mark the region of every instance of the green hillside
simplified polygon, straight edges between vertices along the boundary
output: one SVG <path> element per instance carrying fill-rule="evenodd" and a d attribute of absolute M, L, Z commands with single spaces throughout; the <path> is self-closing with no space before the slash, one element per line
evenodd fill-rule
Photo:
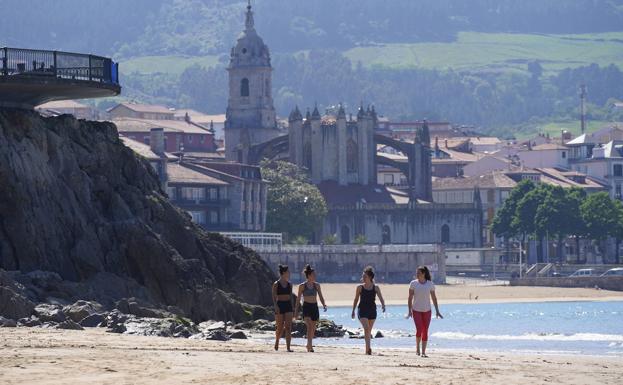
<path fill-rule="evenodd" d="M 613 63 L 623 69 L 623 32 L 595 34 L 561 35 L 490 33 L 460 32 L 456 41 L 445 43 L 389 44 L 352 48 L 344 54 L 355 63 L 360 62 L 367 67 L 378 67 L 394 69 L 406 68 L 445 69 L 476 71 L 488 71 L 525 70 L 529 61 L 539 61 L 546 72 L 555 72 L 568 67 L 573 68 L 595 63 L 606 66 Z"/>

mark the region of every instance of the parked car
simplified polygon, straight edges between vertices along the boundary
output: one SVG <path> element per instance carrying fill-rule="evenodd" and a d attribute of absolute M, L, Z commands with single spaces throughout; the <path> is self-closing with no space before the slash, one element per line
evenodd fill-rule
<path fill-rule="evenodd" d="M 556 271 L 555 271 L 551 273 L 551 276 L 554 277 L 563 277 L 564 275 L 563 273 Z"/>
<path fill-rule="evenodd" d="M 600 275 L 601 277 L 608 276 L 623 276 L 623 268 L 615 268 L 608 270 L 604 273 Z"/>
<path fill-rule="evenodd" d="M 570 277 L 593 276 L 596 275 L 594 269 L 579 269 L 570 275 Z"/>

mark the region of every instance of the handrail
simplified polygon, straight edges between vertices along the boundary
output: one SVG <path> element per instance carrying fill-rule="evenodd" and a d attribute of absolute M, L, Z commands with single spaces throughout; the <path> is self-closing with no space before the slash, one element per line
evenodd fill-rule
<path fill-rule="evenodd" d="M 65 79 L 103 83 L 108 84 L 119 85 L 118 66 L 112 59 L 95 55 L 55 51 L 2 47 L 0 51 L 0 76 L 25 76 L 32 77 L 47 76 Z"/>

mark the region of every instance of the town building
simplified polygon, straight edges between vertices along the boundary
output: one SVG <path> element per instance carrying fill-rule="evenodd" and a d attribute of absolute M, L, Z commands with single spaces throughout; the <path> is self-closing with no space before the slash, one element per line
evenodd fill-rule
<path fill-rule="evenodd" d="M 519 160 L 522 165 L 529 168 L 544 167 L 556 167 L 569 168 L 569 149 L 567 146 L 551 142 L 553 143 L 547 143 L 531 146 L 527 149 L 520 151 L 516 154 Z"/>
<path fill-rule="evenodd" d="M 144 104 L 129 102 L 123 102 L 107 110 L 110 119 L 129 118 L 156 120 L 174 120 L 175 111 L 164 106 Z"/>
<path fill-rule="evenodd" d="M 97 110 L 85 104 L 80 103 L 74 100 L 61 100 L 59 101 L 53 101 L 42 104 L 36 107 L 35 110 L 44 115 L 49 116 L 56 116 L 66 114 L 72 115 L 78 119 L 94 120 L 100 118 Z"/>

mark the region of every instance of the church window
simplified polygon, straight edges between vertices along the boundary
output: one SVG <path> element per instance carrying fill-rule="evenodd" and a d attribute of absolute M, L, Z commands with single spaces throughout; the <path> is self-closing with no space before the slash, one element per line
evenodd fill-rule
<path fill-rule="evenodd" d="M 450 229 L 448 225 L 446 224 L 444 224 L 441 229 L 441 242 L 445 244 L 449 243 L 450 241 Z"/>
<path fill-rule="evenodd" d="M 382 229 L 382 243 L 385 244 L 390 244 L 391 242 L 391 230 L 389 226 L 388 225 L 384 225 Z"/>
<path fill-rule="evenodd" d="M 347 142 L 347 172 L 357 172 L 358 155 L 358 151 L 357 146 L 354 140 L 351 137 Z"/>
<path fill-rule="evenodd" d="M 247 78 L 243 78 L 241 82 L 241 96 L 244 97 L 249 97 L 250 92 L 249 89 L 249 81 Z"/>
<path fill-rule="evenodd" d="M 247 53 L 247 49 L 245 48 L 243 48 L 242 51 L 243 54 L 246 54 Z"/>
<path fill-rule="evenodd" d="M 270 88 L 270 83 L 269 79 L 265 79 L 265 95 L 266 97 L 270 97 L 271 87 Z"/>

